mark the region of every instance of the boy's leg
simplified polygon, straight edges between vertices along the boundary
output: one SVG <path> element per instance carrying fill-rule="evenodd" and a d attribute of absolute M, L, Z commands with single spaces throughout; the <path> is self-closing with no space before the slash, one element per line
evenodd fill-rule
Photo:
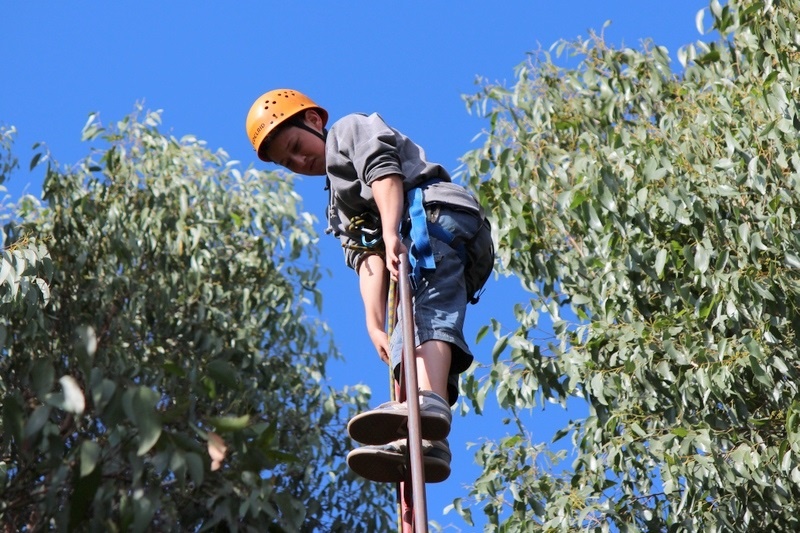
<path fill-rule="evenodd" d="M 445 342 L 436 340 L 432 340 L 424 343 L 416 349 L 417 377 L 420 390 L 426 390 L 433 391 L 448 402 L 448 396 L 447 384 L 451 361 L 451 348 L 449 344 Z"/>
<path fill-rule="evenodd" d="M 450 407 L 447 400 L 448 394 L 447 387 L 451 356 L 451 346 L 444 341 L 430 340 L 417 347 L 415 351 L 418 377 L 418 386 L 420 390 L 420 409 L 422 438 L 436 441 L 446 438 L 449 433 L 452 416 Z M 376 408 L 353 417 L 348 424 L 349 435 L 359 443 L 372 445 L 383 445 L 406 435 L 408 411 L 407 403 L 387 402 Z M 440 398 L 432 397 L 431 392 Z"/>

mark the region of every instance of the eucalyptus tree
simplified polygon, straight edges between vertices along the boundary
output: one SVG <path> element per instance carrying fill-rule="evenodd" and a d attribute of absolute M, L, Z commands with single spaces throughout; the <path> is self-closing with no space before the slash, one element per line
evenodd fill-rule
<path fill-rule="evenodd" d="M 379 531 L 390 523 L 387 489 L 357 479 L 343 463 L 347 445 L 343 427 L 351 411 L 365 407 L 368 391 L 359 387 L 336 390 L 325 381 L 325 362 L 335 351 L 326 328 L 309 313 L 319 303 L 316 241 L 310 216 L 302 211 L 290 177 L 245 168 L 191 136 L 178 139 L 159 133 L 160 114 L 138 111 L 106 127 L 92 114 L 82 133 L 91 153 L 74 167 L 58 167 L 45 152 L 31 163 L 47 166 L 42 203 L 28 199 L 6 223 L 0 287 L 0 396 L 3 400 L 0 433 L 0 521 L 8 530 L 229 531 Z M 11 129 L 4 131 L 4 179 L 17 164 L 8 150 Z"/>
<path fill-rule="evenodd" d="M 484 377 L 480 371 L 466 382 L 467 391 L 478 408 L 491 390 L 516 421 L 521 410 L 543 402 L 586 401 L 589 415 L 569 422 L 554 438 L 571 438 L 573 461 L 559 461 L 521 425 L 519 434 L 483 444 L 476 456 L 485 469 L 466 499 L 454 502 L 467 521 L 478 508 L 487 514 L 491 531 L 797 531 L 800 527 L 800 423 L 798 333 L 800 326 L 800 106 L 800 49 L 797 0 L 714 0 L 696 18 L 700 31 L 715 38 L 682 47 L 678 55 L 683 70 L 673 72 L 667 49 L 648 42 L 638 49 L 610 47 L 599 34 L 556 46 L 559 61 L 543 51 L 519 67 L 513 87 L 488 84 L 467 103 L 484 114 L 490 126 L 483 146 L 465 157 L 470 181 L 493 216 L 501 270 L 518 275 L 530 294 L 514 308 L 520 325 L 510 333 L 494 322 L 495 356 Z M 553 321 L 553 342 L 535 342 L 544 315 Z"/>

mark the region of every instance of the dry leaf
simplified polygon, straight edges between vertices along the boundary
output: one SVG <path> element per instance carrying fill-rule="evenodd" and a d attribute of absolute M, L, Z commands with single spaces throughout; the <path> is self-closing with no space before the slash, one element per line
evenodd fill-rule
<path fill-rule="evenodd" d="M 85 398 L 83 392 L 75 379 L 72 376 L 66 375 L 58 379 L 62 387 L 64 396 L 64 402 L 63 407 L 66 411 L 80 415 L 85 411 Z"/>
<path fill-rule="evenodd" d="M 227 451 L 227 446 L 221 437 L 217 434 L 213 432 L 208 432 L 208 452 L 211 459 L 211 470 L 214 471 L 218 470 L 221 466 Z"/>

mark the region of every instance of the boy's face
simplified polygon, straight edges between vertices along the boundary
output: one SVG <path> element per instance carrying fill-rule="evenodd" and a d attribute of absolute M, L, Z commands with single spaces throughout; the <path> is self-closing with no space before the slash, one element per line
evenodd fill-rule
<path fill-rule="evenodd" d="M 295 173 L 309 176 L 326 174 L 325 157 L 325 143 L 321 138 L 299 127 L 289 126 L 280 131 L 269 144 L 266 152 L 269 159 Z M 323 130 L 323 121 L 319 114 L 312 110 L 305 111 L 304 121 L 306 125 L 322 134 Z"/>

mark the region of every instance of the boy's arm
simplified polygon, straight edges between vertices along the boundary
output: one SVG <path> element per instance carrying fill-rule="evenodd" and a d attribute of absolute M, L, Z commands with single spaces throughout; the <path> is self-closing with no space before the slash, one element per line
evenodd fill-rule
<path fill-rule="evenodd" d="M 389 348 L 388 337 L 385 329 L 387 297 L 388 293 L 388 283 L 385 264 L 381 255 L 371 254 L 362 260 L 358 270 L 360 291 L 364 303 L 367 331 L 381 359 L 388 364 L 389 360 Z"/>
<path fill-rule="evenodd" d="M 397 279 L 399 272 L 399 254 L 408 252 L 403 244 L 399 234 L 399 230 L 404 210 L 404 201 L 403 178 L 397 174 L 390 174 L 374 181 L 371 186 L 374 198 L 379 211 L 382 227 L 382 236 L 386 252 L 386 267 L 389 271 L 393 279 Z"/>

